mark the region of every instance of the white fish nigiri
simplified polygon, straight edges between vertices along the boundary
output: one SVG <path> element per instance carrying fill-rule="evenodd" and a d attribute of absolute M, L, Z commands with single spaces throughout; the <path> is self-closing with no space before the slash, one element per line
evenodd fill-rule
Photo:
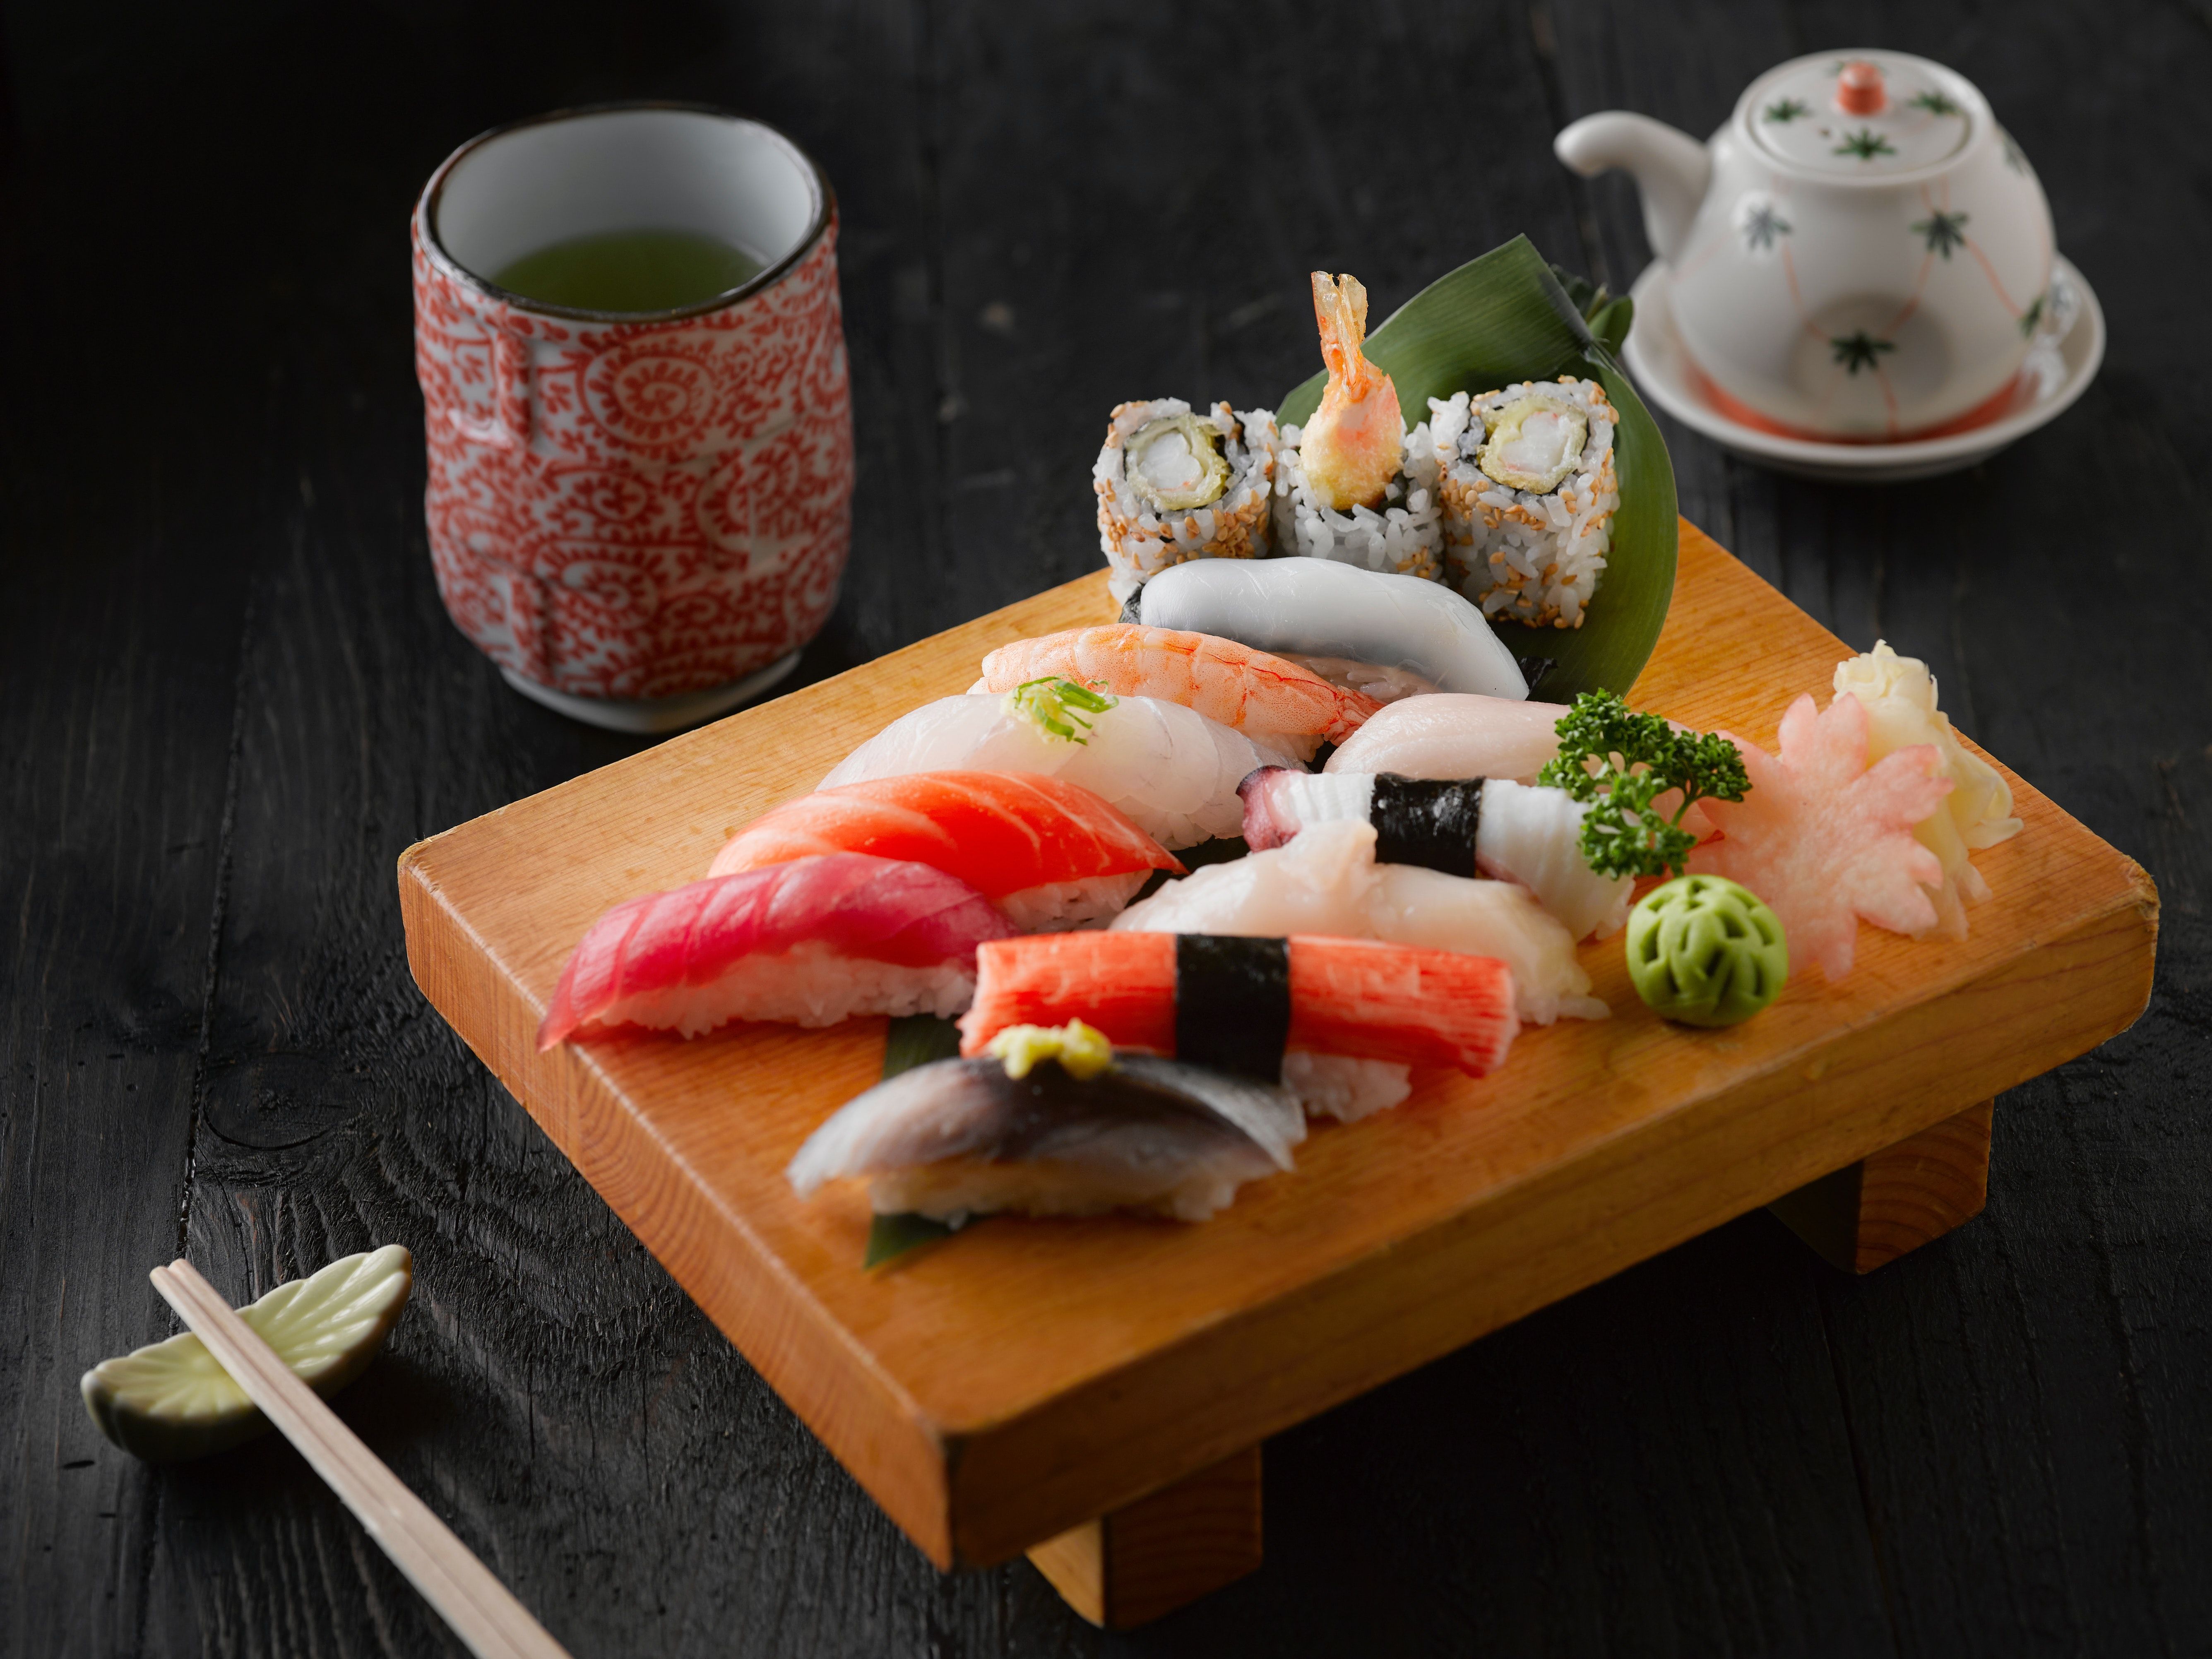
<path fill-rule="evenodd" d="M 1171 850 L 1239 833 L 1243 817 L 1237 786 L 1254 768 L 1296 765 L 1287 755 L 1179 704 L 1139 696 L 1116 699 L 1090 693 L 1071 704 L 1066 694 L 1082 690 L 1060 683 L 1066 690 L 1055 695 L 1051 686 L 1024 687 L 1002 696 L 982 694 L 941 698 L 912 711 L 857 748 L 823 780 L 821 787 L 928 771 L 977 770 L 1054 776 L 1091 790 Z"/>
<path fill-rule="evenodd" d="M 787 1179 L 803 1198 L 831 1179 L 868 1179 L 872 1207 L 878 1213 L 916 1212 L 945 1221 L 997 1211 L 1072 1216 L 1136 1208 L 1194 1222 L 1228 1205 L 1243 1182 L 1292 1168 L 1291 1149 L 1304 1138 L 1304 1113 L 1282 1088 L 1152 1055 L 1115 1054 L 1109 1070 L 1079 1078 L 1054 1060 L 1032 1066 L 1018 1079 L 996 1057 L 940 1060 L 899 1073 L 851 1100 L 811 1135 L 787 1170 Z"/>
<path fill-rule="evenodd" d="M 1587 806 L 1561 790 L 1504 779 L 1416 780 L 1393 774 L 1309 774 L 1282 768 L 1256 772 L 1239 787 L 1245 804 L 1243 837 L 1255 851 L 1279 847 L 1313 824 L 1347 820 L 1371 823 L 1378 834 L 1377 859 L 1387 864 L 1421 865 L 1453 875 L 1484 874 L 1520 882 L 1576 937 L 1608 936 L 1624 925 L 1632 894 L 1632 878 L 1597 874 L 1585 861 L 1578 844 Z"/>
<path fill-rule="evenodd" d="M 1146 625 L 1214 635 L 1295 659 L 1335 659 L 1408 672 L 1445 692 L 1479 693 L 1498 699 L 1526 699 L 1528 686 L 1516 659 L 1475 606 L 1449 586 L 1416 576 L 1380 572 L 1329 559 L 1291 557 L 1265 560 L 1195 560 L 1176 565 L 1153 577 L 1140 592 L 1141 619 Z"/>
<path fill-rule="evenodd" d="M 1266 936 L 1325 933 L 1489 957 L 1503 961 L 1513 973 L 1518 1016 L 1525 1022 L 1547 1025 L 1561 1015 L 1602 1018 L 1607 1012 L 1576 956 L 1574 938 L 1528 890 L 1516 883 L 1452 876 L 1417 866 L 1376 862 L 1376 831 L 1363 819 L 1320 823 L 1278 848 L 1199 869 L 1124 911 L 1110 925 L 1114 929 Z"/>
<path fill-rule="evenodd" d="M 1504 778 L 1528 781 L 1558 754 L 1557 721 L 1569 712 L 1565 705 L 1446 692 L 1394 701 L 1348 738 L 1329 758 L 1324 769 L 1330 773 L 1394 773 L 1417 779 Z"/>

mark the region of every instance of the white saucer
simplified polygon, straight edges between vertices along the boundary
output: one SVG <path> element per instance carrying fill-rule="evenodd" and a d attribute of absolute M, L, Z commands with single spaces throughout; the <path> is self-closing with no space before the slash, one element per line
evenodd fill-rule
<path fill-rule="evenodd" d="M 1662 261 L 1649 264 L 1632 289 L 1635 319 L 1621 356 L 1641 395 L 1680 422 L 1739 455 L 1786 473 L 1834 482 L 1892 483 L 1933 477 L 1971 467 L 2051 421 L 2073 404 L 2094 378 L 2104 356 L 2106 327 L 2097 298 L 2080 272 L 2062 257 L 2056 257 L 2048 313 L 2022 371 L 2033 399 L 2010 415 L 1967 431 L 1907 442 L 1852 444 L 1793 438 L 1745 425 L 1717 410 L 1696 388 L 1693 372 L 1673 323 Z"/>
<path fill-rule="evenodd" d="M 674 732 L 726 713 L 739 703 L 777 684 L 797 666 L 800 653 L 795 651 L 752 674 L 720 686 L 656 699 L 629 699 L 587 697 L 544 686 L 502 666 L 501 672 L 507 683 L 520 693 L 568 717 L 603 728 L 629 733 L 655 735 Z"/>

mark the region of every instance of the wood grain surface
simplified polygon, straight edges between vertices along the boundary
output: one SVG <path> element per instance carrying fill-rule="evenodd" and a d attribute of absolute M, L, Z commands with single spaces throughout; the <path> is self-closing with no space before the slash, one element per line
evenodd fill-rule
<path fill-rule="evenodd" d="M 14 5 L 0 14 L 13 125 L 0 191 L 0 1175 L 1 1652 L 46 1655 L 416 1655 L 459 1651 L 303 1464 L 271 1442 L 201 1465 L 150 1470 L 100 1440 L 75 1393 L 88 1365 L 176 1328 L 143 1273 L 183 1252 L 235 1302 L 375 1242 L 415 1249 L 419 1298 L 340 1413 L 580 1656 L 1455 1652 L 1994 1655 L 2194 1652 L 2212 1641 L 2212 582 L 2206 581 L 2212 317 L 2186 290 L 2212 258 L 2198 176 L 2212 140 L 2212 29 L 2194 3 L 1568 0 L 1368 8 L 837 0 L 779 9 L 703 0 L 295 8 Z M 775 122 L 820 159 L 838 189 L 860 462 L 854 556 L 837 613 L 803 668 L 820 678 L 1091 568 L 1088 469 L 1112 404 L 1159 392 L 1268 404 L 1314 365 L 1304 273 L 1352 269 L 1387 312 L 1438 270 L 1525 230 L 1548 255 L 1625 289 L 1647 257 L 1626 182 L 1573 180 L 1549 156 L 1549 133 L 1580 113 L 1624 106 L 1709 133 L 1753 75 L 1790 54 L 1863 42 L 1928 53 L 1985 91 L 2051 194 L 2060 246 L 2095 285 L 2112 327 L 2105 373 L 2061 421 L 1973 472 L 1888 490 L 1784 480 L 1668 427 L 1685 512 L 1846 642 L 1925 657 L 1961 726 L 2158 881 L 2165 907 L 2152 1005 L 2126 1036 L 1998 1099 L 1988 1208 L 1976 1222 L 1863 1279 L 1832 1273 L 1763 1213 L 1704 1235 L 1270 1441 L 1261 1570 L 1131 1637 L 1092 1631 L 1026 1563 L 945 1577 L 906 1541 L 419 997 L 404 961 L 392 862 L 408 844 L 639 749 L 573 726 L 513 695 L 443 617 L 425 553 L 404 226 L 420 183 L 457 143 L 494 122 L 606 97 L 704 98 Z"/>
<path fill-rule="evenodd" d="M 1105 1629 L 1131 1629 L 1151 1622 L 1258 1570 L 1262 1561 L 1262 1450 L 1255 1445 L 1103 1516 L 1091 1520 L 1030 1548 L 1026 1555 L 1082 1618 Z"/>
<path fill-rule="evenodd" d="M 1984 1101 L 1784 1195 L 1766 1207 L 1835 1267 L 1856 1273 L 1869 1273 L 1936 1239 L 1979 1214 L 1986 1203 L 1994 1102 Z"/>
<path fill-rule="evenodd" d="M 1995 891 L 1965 941 L 1919 942 L 1863 929 L 1855 970 L 1841 987 L 1801 972 L 1759 1019 L 1715 1034 L 1661 1021 L 1632 993 L 1617 942 L 1588 942 L 1581 959 L 1613 1017 L 1523 1032 L 1509 1065 L 1488 1079 L 1425 1075 L 1407 1106 L 1362 1125 L 1310 1136 L 1294 1178 L 1261 1183 L 1201 1228 L 1111 1216 L 1079 1223 L 1001 1219 L 882 1274 L 859 1270 L 870 1212 L 858 1189 L 800 1201 L 781 1172 L 810 1133 L 880 1073 L 882 1019 L 818 1030 L 743 1024 L 691 1043 L 648 1033 L 538 1051 L 536 1031 L 574 941 L 612 903 L 699 878 L 736 827 L 799 793 L 896 714 L 965 688 L 997 644 L 1110 616 L 1103 570 L 424 841 L 402 855 L 398 872 L 411 966 L 422 991 L 677 1279 L 934 1561 L 988 1565 L 1152 1492 L 1396 1374 L 2076 1056 L 2133 1022 L 2150 993 L 2158 898 L 2142 869 L 2012 777 L 2021 834 L 1978 860 Z M 1630 696 L 1639 706 L 1769 745 L 1788 702 L 1826 684 L 1848 648 L 1686 522 L 1666 629 Z"/>

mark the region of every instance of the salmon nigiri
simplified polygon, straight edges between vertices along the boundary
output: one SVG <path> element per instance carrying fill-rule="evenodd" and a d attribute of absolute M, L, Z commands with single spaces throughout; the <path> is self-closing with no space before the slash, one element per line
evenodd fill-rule
<path fill-rule="evenodd" d="M 924 864 L 963 880 L 1000 907 L 1024 931 L 1054 931 L 1117 915 L 1155 868 L 1180 874 L 1184 866 L 1124 815 L 1090 790 L 1047 776 L 949 769 L 874 779 L 823 789 L 780 805 L 738 831 L 713 860 L 710 874 L 725 875 L 817 854 L 851 851 Z"/>
<path fill-rule="evenodd" d="M 548 1050 L 577 1032 L 589 1035 L 623 1026 L 677 1030 L 688 1036 L 739 1018 L 826 1025 L 859 1013 L 948 1015 L 964 1006 L 972 990 L 975 946 L 1015 931 L 1004 915 L 969 885 L 927 865 L 838 853 L 708 879 L 618 903 L 595 921 L 570 956 L 539 1030 L 539 1048 Z"/>
<path fill-rule="evenodd" d="M 1304 666 L 1229 639 L 1181 630 L 1120 623 L 1017 641 L 991 653 L 982 664 L 982 690 L 1003 693 L 1042 676 L 1059 676 L 1118 696 L 1157 698 L 1175 702 L 1304 760 L 1310 759 L 1323 738 L 1341 742 L 1382 706 L 1370 696 L 1333 684 Z"/>

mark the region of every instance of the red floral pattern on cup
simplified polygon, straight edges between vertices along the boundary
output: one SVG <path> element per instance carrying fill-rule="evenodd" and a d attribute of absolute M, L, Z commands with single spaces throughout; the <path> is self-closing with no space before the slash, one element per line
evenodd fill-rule
<path fill-rule="evenodd" d="M 461 631 L 501 665 L 555 690 L 589 696 L 649 699 L 731 683 L 798 649 L 826 622 L 848 551 L 854 466 L 849 384 L 835 255 L 836 215 L 794 266 L 768 287 L 716 313 L 669 320 L 599 324 L 542 315 L 506 304 L 441 270 L 426 253 L 420 210 L 412 229 L 416 368 L 425 401 L 428 456 L 427 514 L 433 562 L 443 602 Z"/>

